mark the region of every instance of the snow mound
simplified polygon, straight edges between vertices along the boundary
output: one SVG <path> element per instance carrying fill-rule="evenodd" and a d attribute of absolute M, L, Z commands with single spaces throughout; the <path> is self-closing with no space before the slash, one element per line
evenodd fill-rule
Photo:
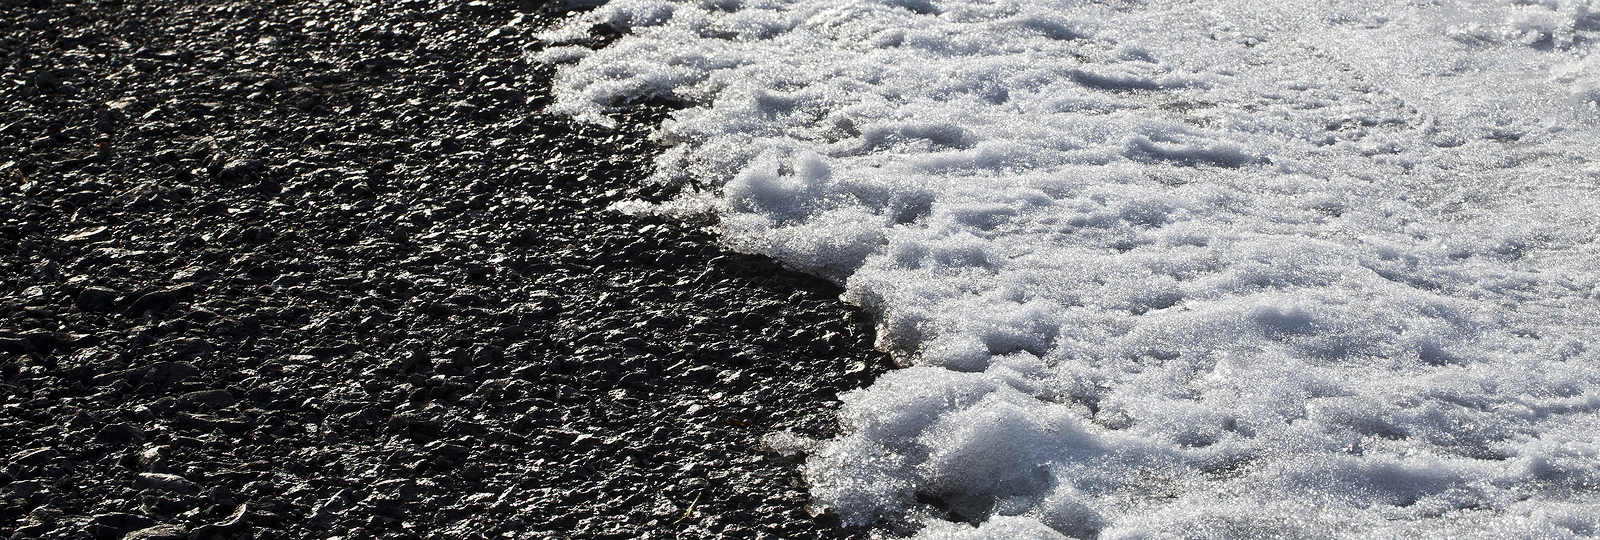
<path fill-rule="evenodd" d="M 807 476 L 818 504 L 852 522 L 928 519 L 927 538 L 1258 536 L 1564 537 L 1600 534 L 1589 507 L 1600 501 L 1600 185 L 1600 69 L 1592 43 L 1600 36 L 1600 7 L 1593 2 L 1203 1 L 1179 3 L 939 0 L 621 0 L 545 37 L 558 41 L 600 22 L 630 35 L 560 71 L 554 110 L 604 123 L 606 112 L 633 100 L 660 95 L 693 104 L 662 125 L 661 179 L 706 182 L 727 243 L 842 282 L 848 299 L 878 313 L 880 344 L 911 366 L 843 399 L 844 436 L 808 449 Z M 933 514 L 978 525 L 942 524 Z"/>

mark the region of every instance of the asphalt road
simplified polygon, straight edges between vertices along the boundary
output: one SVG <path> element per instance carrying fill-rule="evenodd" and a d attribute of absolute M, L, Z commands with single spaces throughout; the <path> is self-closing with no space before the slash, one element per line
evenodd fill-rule
<path fill-rule="evenodd" d="M 707 225 L 619 215 L 604 208 L 624 199 L 665 200 L 680 187 L 645 185 L 655 147 L 645 135 L 671 106 L 648 102 L 621 114 L 614 132 L 544 115 L 551 69 L 526 59 L 541 46 L 533 34 L 570 9 L 559 3 L 524 1 L 327 1 L 5 0 L 0 11 L 0 525 L 0 538 L 866 538 L 809 513 L 797 463 L 760 450 L 759 437 L 773 431 L 832 437 L 837 393 L 864 385 L 890 365 L 873 347 L 872 321 L 838 300 L 838 287 L 760 258 L 720 250 Z"/>

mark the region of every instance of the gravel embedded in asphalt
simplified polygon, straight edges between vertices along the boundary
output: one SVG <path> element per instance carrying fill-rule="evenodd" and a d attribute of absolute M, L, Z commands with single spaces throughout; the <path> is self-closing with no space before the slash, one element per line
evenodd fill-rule
<path fill-rule="evenodd" d="M 529 61 L 539 29 L 575 8 L 559 2 L 410 0 L 294 2 L 30 0 L 0 9 L 0 351 L 0 538 L 864 538 L 869 534 L 809 515 L 797 460 L 760 451 L 760 436 L 775 431 L 832 437 L 837 393 L 862 386 L 891 365 L 873 348 L 872 323 L 824 280 L 784 270 L 769 259 L 721 251 L 706 225 L 606 211 L 613 201 L 669 199 L 678 188 L 645 183 L 656 148 L 646 135 L 670 104 L 645 102 L 617 116 L 621 127 L 610 131 L 543 114 L 552 69 Z"/>

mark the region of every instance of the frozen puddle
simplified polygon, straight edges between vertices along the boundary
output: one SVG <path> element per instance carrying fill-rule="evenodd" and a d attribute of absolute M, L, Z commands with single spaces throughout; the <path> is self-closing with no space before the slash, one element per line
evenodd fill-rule
<path fill-rule="evenodd" d="M 1600 0 L 1194 2 L 878 0 L 620 0 L 547 37 L 575 36 L 601 20 L 631 33 L 603 51 L 551 48 L 546 58 L 571 61 L 559 77 L 557 110 L 602 122 L 607 107 L 653 94 L 691 102 L 659 131 L 674 147 L 660 163 L 660 174 L 717 188 L 674 209 L 720 212 L 728 243 L 846 283 L 848 299 L 881 315 L 881 345 L 909 365 L 844 398 L 845 437 L 821 443 L 805 465 L 815 499 L 853 524 L 882 519 L 911 524 L 928 538 L 1385 537 L 1562 538 L 1600 535 L 1600 86 Z"/>

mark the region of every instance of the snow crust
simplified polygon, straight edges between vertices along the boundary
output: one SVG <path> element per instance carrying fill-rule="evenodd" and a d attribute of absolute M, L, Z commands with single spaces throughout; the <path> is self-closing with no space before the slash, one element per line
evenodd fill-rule
<path fill-rule="evenodd" d="M 658 131 L 673 147 L 658 165 L 663 180 L 693 179 L 715 190 L 672 207 L 716 210 L 727 243 L 845 283 L 846 298 L 880 315 L 880 344 L 909 366 L 843 398 L 844 437 L 814 444 L 773 437 L 773 447 L 810 452 L 805 471 L 817 503 L 856 525 L 878 519 L 924 523 L 920 538 L 1261 537 L 1572 538 L 1600 534 L 1600 148 L 1600 2 L 1563 0 L 1192 2 L 909 0 L 618 0 L 545 37 L 560 42 L 604 22 L 629 35 L 593 54 L 564 53 L 553 109 L 605 124 L 607 111 L 638 98 L 664 96 L 690 103 Z M 970 525 L 941 522 L 919 497 L 939 503 Z"/>

